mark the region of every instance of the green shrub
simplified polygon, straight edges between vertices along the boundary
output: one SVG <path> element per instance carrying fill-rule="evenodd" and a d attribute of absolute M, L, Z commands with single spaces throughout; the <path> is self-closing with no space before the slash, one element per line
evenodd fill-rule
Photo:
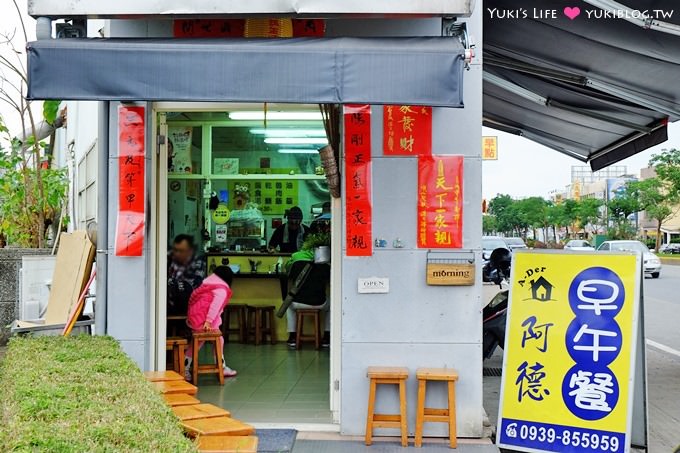
<path fill-rule="evenodd" d="M 196 452 L 194 445 L 184 437 L 179 423 L 161 397 L 146 380 L 138 368 L 122 351 L 116 341 L 108 337 L 75 336 L 71 337 L 37 337 L 13 338 L 0 365 L 0 380 L 3 386 L 3 395 L 0 399 L 0 451 L 66 452 Z"/>

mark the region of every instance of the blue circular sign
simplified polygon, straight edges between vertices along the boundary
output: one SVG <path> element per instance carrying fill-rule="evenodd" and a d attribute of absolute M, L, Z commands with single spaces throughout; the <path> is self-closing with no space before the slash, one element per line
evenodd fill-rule
<path fill-rule="evenodd" d="M 570 306 L 575 315 L 584 319 L 589 319 L 594 316 L 612 319 L 621 311 L 625 298 L 625 288 L 619 276 L 611 270 L 603 267 L 591 267 L 578 274 L 571 283 L 568 294 Z"/>
<path fill-rule="evenodd" d="M 567 350 L 574 361 L 585 366 L 606 366 L 612 363 L 619 354 L 622 346 L 622 333 L 618 324 L 614 321 L 603 318 L 599 319 L 593 318 L 585 320 L 576 317 L 568 326 L 565 341 Z"/>
<path fill-rule="evenodd" d="M 609 415 L 615 408 L 619 399 L 619 384 L 613 372 L 607 366 L 586 367 L 576 364 L 566 374 L 562 384 L 562 397 L 570 412 L 581 419 L 590 421 L 599 420 Z"/>

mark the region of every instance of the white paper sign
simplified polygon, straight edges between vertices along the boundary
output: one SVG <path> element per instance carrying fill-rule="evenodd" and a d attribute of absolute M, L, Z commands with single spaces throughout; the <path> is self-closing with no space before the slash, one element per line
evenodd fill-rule
<path fill-rule="evenodd" d="M 361 294 L 389 293 L 389 278 L 372 277 L 368 278 L 358 278 L 358 292 Z"/>

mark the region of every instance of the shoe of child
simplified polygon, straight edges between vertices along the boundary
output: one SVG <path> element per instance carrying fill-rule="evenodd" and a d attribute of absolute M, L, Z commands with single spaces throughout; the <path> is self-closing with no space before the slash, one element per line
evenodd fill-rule
<path fill-rule="evenodd" d="M 187 382 L 191 383 L 192 381 L 193 375 L 192 377 L 192 372 L 190 369 L 186 368 L 185 367 L 184 374 L 184 378 Z"/>
<path fill-rule="evenodd" d="M 237 375 L 237 371 L 236 371 L 225 365 L 223 367 L 223 373 L 224 377 L 234 377 Z"/>

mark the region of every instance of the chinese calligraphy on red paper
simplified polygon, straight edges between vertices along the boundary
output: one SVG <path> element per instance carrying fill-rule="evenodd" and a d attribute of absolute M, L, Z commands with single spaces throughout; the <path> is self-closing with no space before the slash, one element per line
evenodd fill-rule
<path fill-rule="evenodd" d="M 140 106 L 120 106 L 118 122 L 119 126 L 119 195 L 115 250 L 116 256 L 142 256 L 144 239 L 145 213 L 145 108 Z"/>
<path fill-rule="evenodd" d="M 176 38 L 232 38 L 243 37 L 245 33 L 245 19 L 179 19 L 174 21 L 173 26 L 173 36 Z M 308 19 L 292 19 L 293 33 L 293 37 L 323 37 L 325 34 L 325 20 L 321 19 Z"/>
<path fill-rule="evenodd" d="M 370 121 L 370 105 L 345 105 L 344 110 L 345 150 L 346 224 L 346 250 L 347 256 L 372 256 L 372 216 L 371 193 L 371 144 Z"/>
<path fill-rule="evenodd" d="M 407 155 L 414 156 L 431 154 L 432 142 L 432 108 L 425 106 L 405 106 L 385 105 L 384 112 L 383 155 Z"/>
<path fill-rule="evenodd" d="M 418 248 L 462 248 L 463 190 L 463 156 L 438 156 L 419 156 L 418 169 Z"/>

